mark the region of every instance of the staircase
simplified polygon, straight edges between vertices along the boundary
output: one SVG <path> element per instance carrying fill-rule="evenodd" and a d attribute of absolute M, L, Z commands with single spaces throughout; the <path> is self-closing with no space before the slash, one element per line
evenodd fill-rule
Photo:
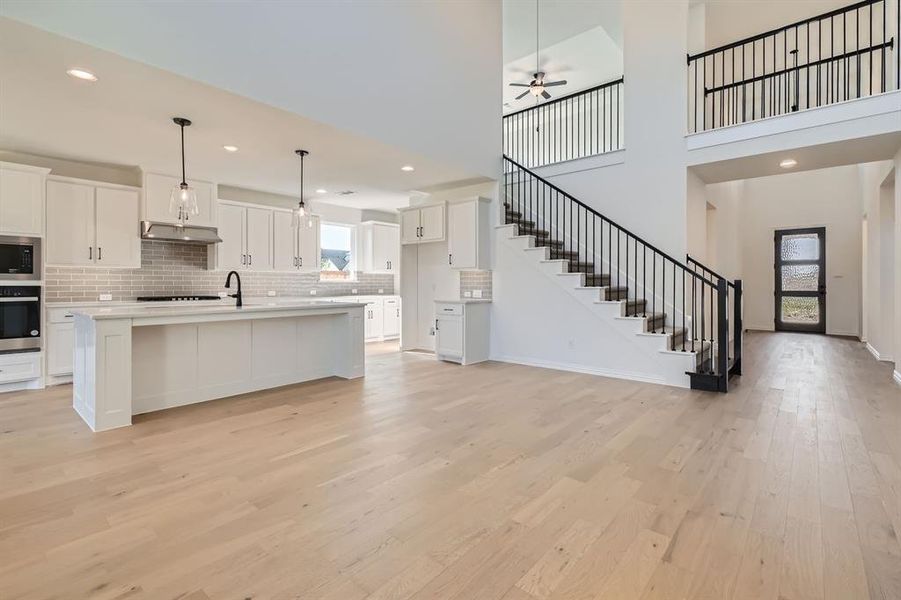
<path fill-rule="evenodd" d="M 511 252 L 518 253 L 620 334 L 630 340 L 653 366 L 647 369 L 659 374 L 658 381 L 702 390 L 727 392 L 730 375 L 741 374 L 741 281 L 730 282 L 689 257 L 682 263 L 613 222 L 505 155 L 503 225 L 499 226 L 499 243 L 509 244 Z"/>

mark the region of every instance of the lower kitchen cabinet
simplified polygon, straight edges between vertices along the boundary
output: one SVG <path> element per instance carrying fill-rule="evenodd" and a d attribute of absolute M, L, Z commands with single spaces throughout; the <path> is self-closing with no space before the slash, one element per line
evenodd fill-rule
<path fill-rule="evenodd" d="M 400 335 L 401 309 L 400 296 L 340 296 L 330 298 L 329 300 L 339 302 L 344 301 L 363 302 L 367 304 L 364 314 L 364 337 L 367 342 L 397 339 Z"/>
<path fill-rule="evenodd" d="M 400 333 L 400 298 L 384 298 L 383 321 L 383 337 L 389 339 L 399 337 Z"/>
<path fill-rule="evenodd" d="M 74 338 L 74 316 L 72 312 L 76 308 L 47 308 L 47 343 L 46 347 L 47 355 L 47 374 L 53 376 L 70 376 L 73 372 Z"/>
<path fill-rule="evenodd" d="M 490 302 L 484 302 L 459 300 L 461 301 L 440 301 L 435 304 L 436 313 L 435 324 L 436 341 L 435 350 L 438 359 L 466 365 L 489 360 L 489 320 Z"/>
<path fill-rule="evenodd" d="M 366 341 L 374 341 L 383 339 L 384 331 L 384 325 L 383 321 L 384 315 L 384 302 L 380 299 L 375 299 L 367 303 L 364 313 L 364 337 Z"/>

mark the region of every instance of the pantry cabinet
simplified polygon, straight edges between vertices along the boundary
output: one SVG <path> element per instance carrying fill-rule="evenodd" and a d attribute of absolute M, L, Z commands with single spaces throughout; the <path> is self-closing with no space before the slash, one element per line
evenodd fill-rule
<path fill-rule="evenodd" d="M 447 208 L 448 220 L 447 234 L 448 240 L 448 263 L 453 269 L 485 270 L 490 268 L 489 261 L 490 235 L 490 199 L 477 197 L 475 198 L 449 203 Z"/>
<path fill-rule="evenodd" d="M 46 186 L 47 225 L 46 264 L 58 265 L 138 268 L 141 262 L 139 224 L 140 191 L 135 188 L 96 183 L 77 179 L 52 177 L 48 179 Z"/>
<path fill-rule="evenodd" d="M 399 256 L 400 236 L 398 224 L 369 221 L 361 223 L 359 230 L 361 242 L 362 262 L 362 270 L 369 273 L 382 273 L 393 274 L 399 272 L 400 265 Z"/>
<path fill-rule="evenodd" d="M 142 218 L 148 221 L 174 224 L 178 223 L 178 215 L 169 212 L 170 197 L 172 189 L 180 183 L 181 177 L 154 173 L 144 173 L 144 198 L 142 214 Z M 195 190 L 199 211 L 198 215 L 189 215 L 187 224 L 199 226 L 215 227 L 217 223 L 217 187 L 215 183 L 189 179 L 186 181 Z"/>
<path fill-rule="evenodd" d="M 401 219 L 401 240 L 403 244 L 413 244 L 440 241 L 444 240 L 446 236 L 445 229 L 445 203 L 441 203 L 411 207 L 400 211 Z"/>
<path fill-rule="evenodd" d="M 43 235 L 45 182 L 49 169 L 35 167 L 13 163 L 0 162 L 0 235 L 18 235 L 39 236 Z"/>

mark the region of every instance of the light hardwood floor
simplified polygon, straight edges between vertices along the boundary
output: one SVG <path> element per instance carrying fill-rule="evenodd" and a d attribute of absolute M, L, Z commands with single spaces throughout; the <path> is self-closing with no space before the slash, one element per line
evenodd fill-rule
<path fill-rule="evenodd" d="M 0 598 L 305 599 L 503 599 L 510 600 L 703 598 L 710 599 L 901 598 L 901 388 L 892 383 L 890 366 L 874 361 L 859 342 L 801 334 L 749 334 L 744 378 L 730 394 L 721 395 L 496 363 L 461 368 L 420 355 L 377 352 L 368 358 L 367 378 L 351 382 L 332 379 L 157 413 L 136 419 L 135 427 L 91 434 L 70 408 L 70 387 L 0 396 Z"/>

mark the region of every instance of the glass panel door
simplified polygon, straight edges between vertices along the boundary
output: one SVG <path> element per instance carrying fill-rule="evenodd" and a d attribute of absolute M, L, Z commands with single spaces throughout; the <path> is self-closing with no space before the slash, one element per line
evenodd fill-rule
<path fill-rule="evenodd" d="M 800 229 L 778 230 L 775 234 L 775 329 L 781 331 L 801 331 L 825 333 L 826 280 L 825 273 L 825 227 Z"/>

